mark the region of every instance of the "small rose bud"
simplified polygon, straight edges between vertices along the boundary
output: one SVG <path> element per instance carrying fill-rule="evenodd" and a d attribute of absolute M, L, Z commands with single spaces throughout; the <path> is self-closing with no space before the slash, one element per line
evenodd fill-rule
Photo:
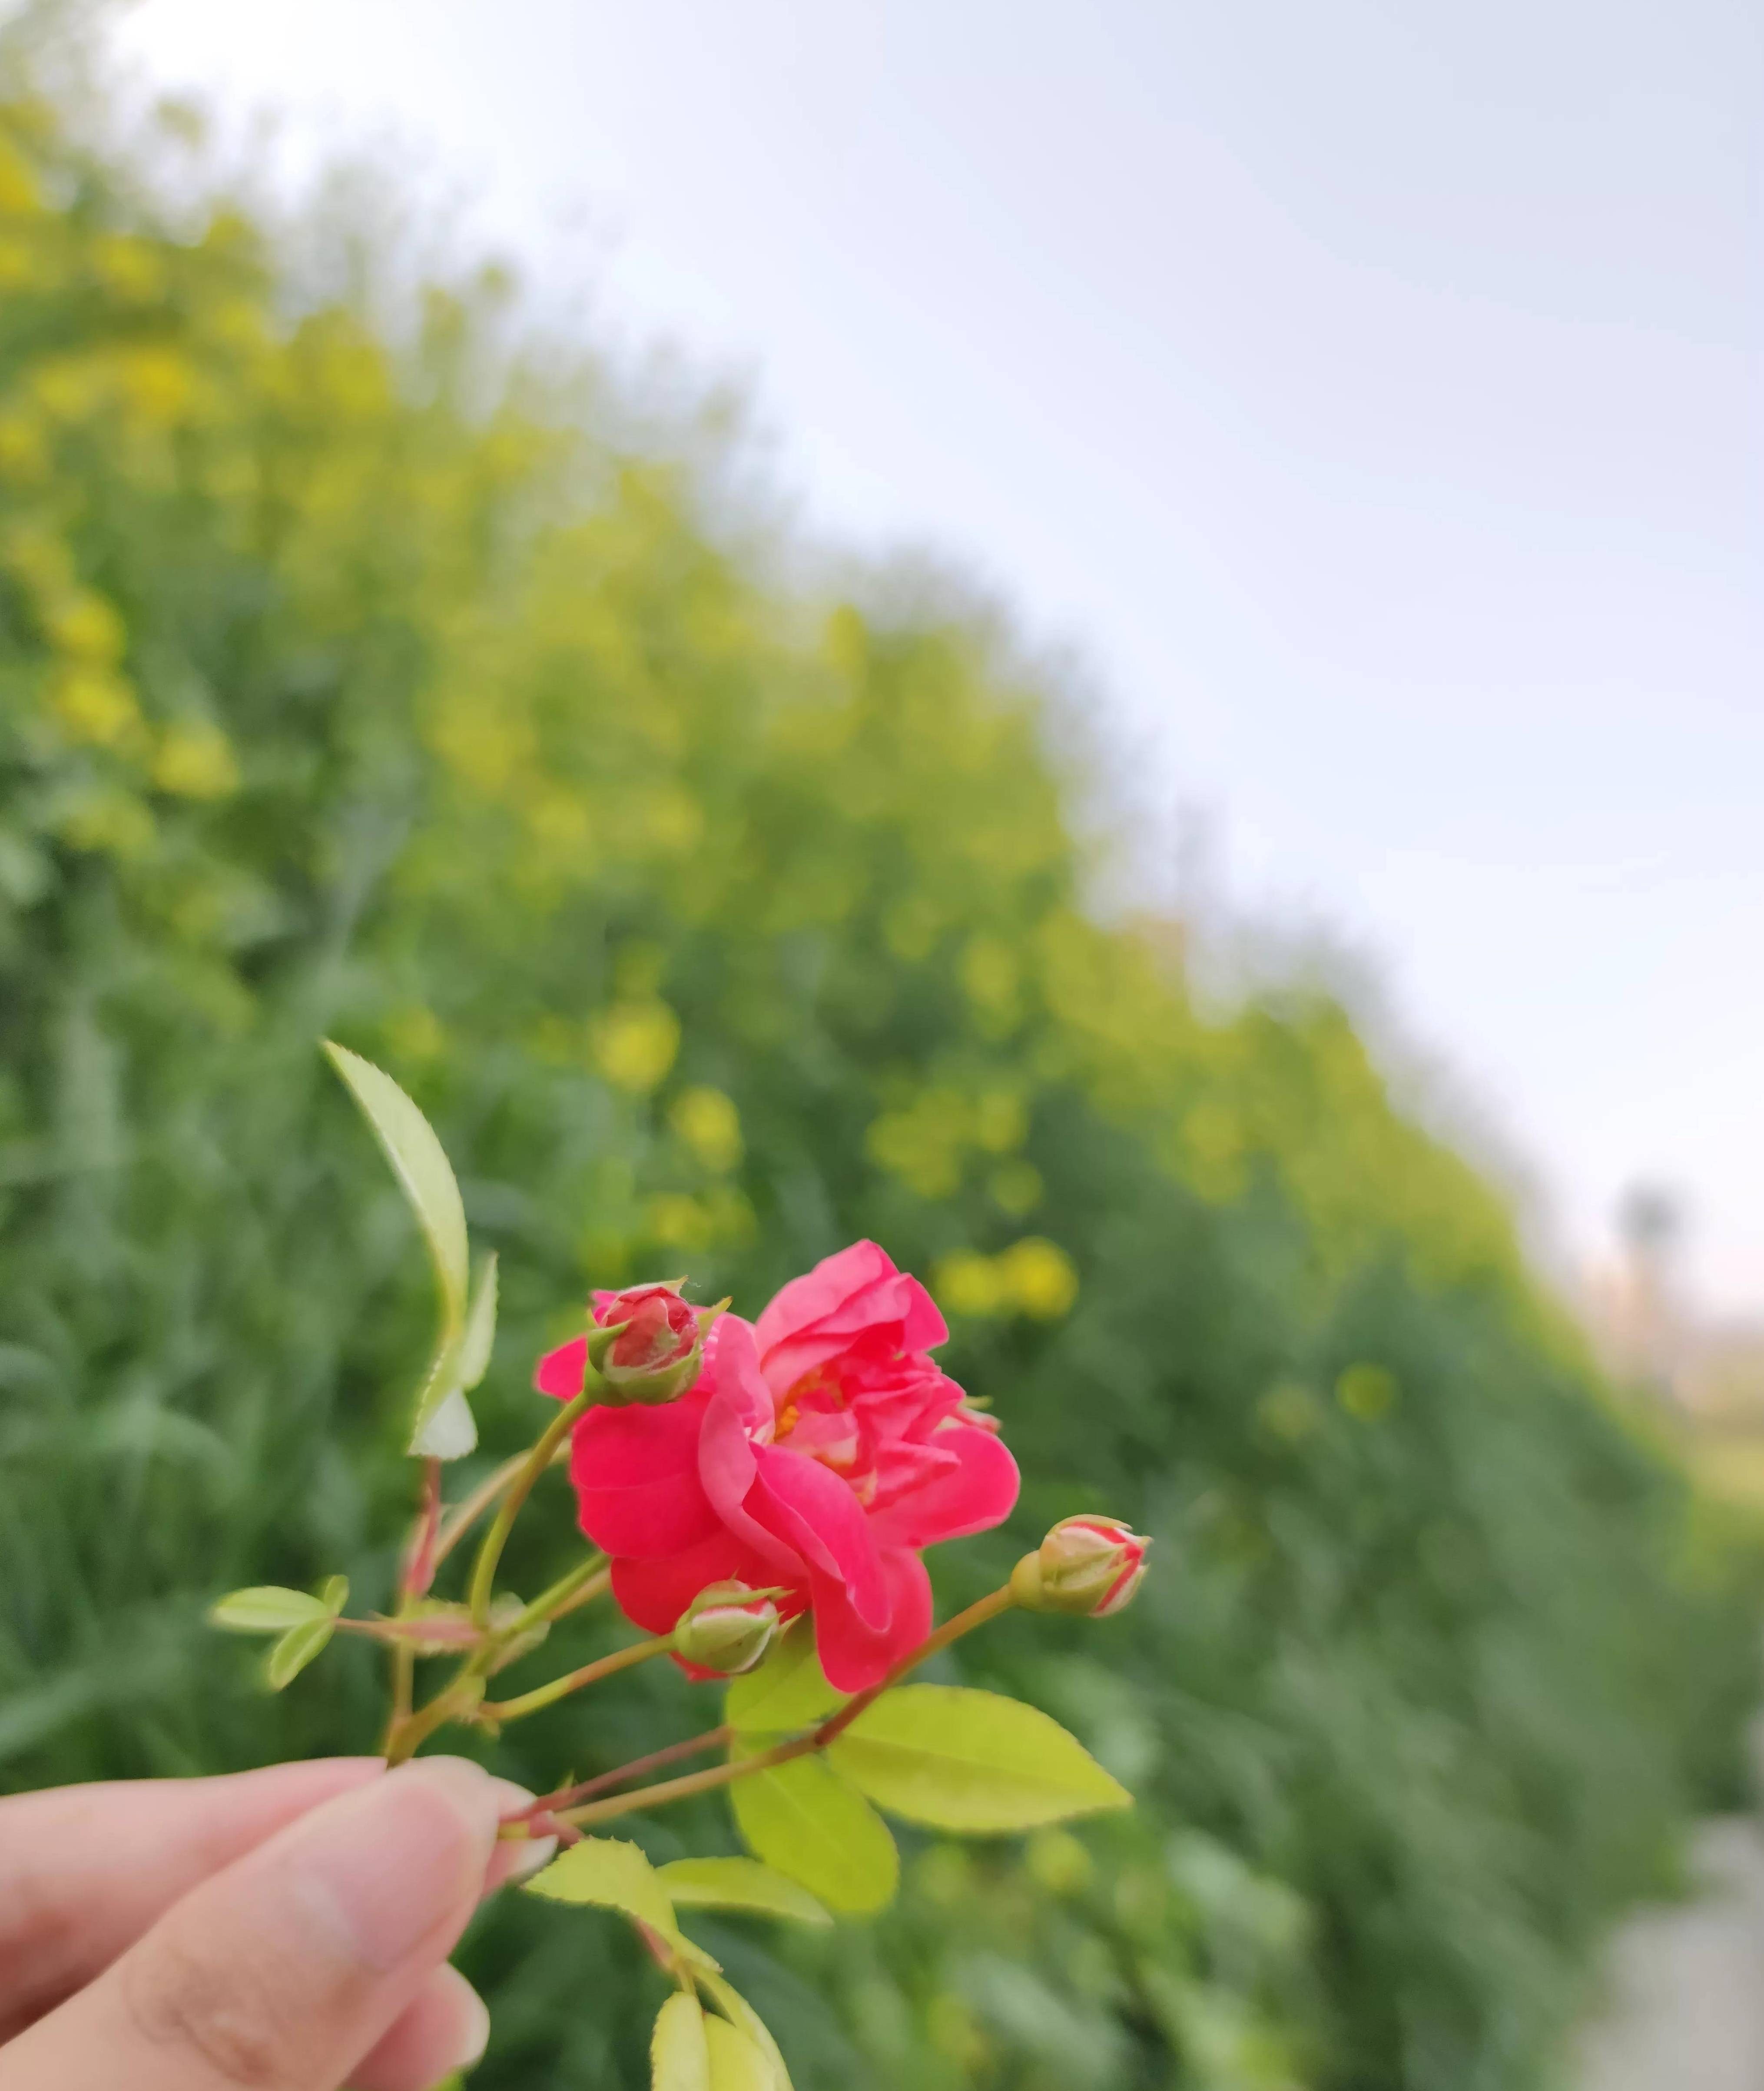
<path fill-rule="evenodd" d="M 666 1403 L 685 1393 L 696 1380 L 701 1364 L 705 1317 L 682 1298 L 676 1283 L 657 1283 L 597 1296 L 588 1346 L 589 1365 L 603 1383 L 602 1399 L 610 1405 Z"/>
<path fill-rule="evenodd" d="M 1037 1553 L 1024 1556 L 1011 1575 L 1011 1589 L 1017 1603 L 1025 1609 L 1102 1617 L 1118 1612 L 1131 1602 L 1145 1575 L 1146 1554 L 1151 1541 L 1115 1519 L 1082 1515 L 1064 1520 L 1052 1528 Z"/>
<path fill-rule="evenodd" d="M 724 1675 L 736 1675 L 756 1666 L 770 1645 L 780 1622 L 771 1593 L 752 1589 L 736 1580 L 709 1585 L 693 1599 L 675 1629 L 675 1651 L 683 1660 L 701 1669 Z"/>

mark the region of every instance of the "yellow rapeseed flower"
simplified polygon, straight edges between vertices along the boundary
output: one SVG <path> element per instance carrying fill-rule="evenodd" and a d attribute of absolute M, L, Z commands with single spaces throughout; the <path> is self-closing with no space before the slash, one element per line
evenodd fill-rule
<path fill-rule="evenodd" d="M 93 745 L 117 748 L 136 735 L 142 722 L 133 687 L 126 678 L 105 668 L 83 666 L 66 669 L 54 679 L 51 689 L 51 710 L 71 739 Z"/>
<path fill-rule="evenodd" d="M 721 1173 L 734 1168 L 742 1158 L 743 1140 L 738 1111 L 732 1100 L 721 1090 L 708 1087 L 695 1087 L 683 1091 L 671 1107 L 668 1119 L 675 1132 L 706 1167 Z"/>
<path fill-rule="evenodd" d="M 163 735 L 154 757 L 151 772 L 153 783 L 164 793 L 194 799 L 214 799 L 226 795 L 236 788 L 239 780 L 237 763 L 230 742 L 217 728 L 205 724 L 172 727 Z"/>
<path fill-rule="evenodd" d="M 679 1048 L 680 1034 L 679 1020 L 667 1004 L 656 998 L 615 1006 L 591 1027 L 592 1050 L 597 1069 L 614 1086 L 633 1094 L 647 1093 L 660 1084 L 672 1066 Z"/>

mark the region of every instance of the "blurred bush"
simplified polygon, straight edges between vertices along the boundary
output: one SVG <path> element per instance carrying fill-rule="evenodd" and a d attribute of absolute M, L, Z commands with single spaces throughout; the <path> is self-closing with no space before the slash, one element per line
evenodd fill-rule
<path fill-rule="evenodd" d="M 1029 1477 L 1016 1527 L 940 1564 L 944 1604 L 977 1593 L 1057 1515 L 1106 1507 L 1158 1533 L 1158 1573 L 1119 1623 L 1007 1622 L 964 1661 L 1066 1718 L 1145 1798 L 1127 1827 L 992 1847 L 919 1847 L 898 1914 L 806 1947 L 726 1926 L 706 1938 L 778 2026 L 804 2086 L 1499 2088 L 1539 2081 L 1601 1925 L 1663 1874 L 1683 1815 L 1732 1789 L 1755 1629 L 1736 1546 L 1604 1402 L 1572 1337 L 1527 1280 L 1499 1198 L 1395 1109 L 1342 1010 L 1296 994 L 1204 1020 L 1185 993 L 1178 936 L 1096 916 L 1047 706 L 972 619 L 815 604 L 769 584 L 707 520 L 714 474 L 677 446 L 620 442 L 605 379 L 566 394 L 494 357 L 494 287 L 431 290 L 410 330 L 369 321 L 368 295 L 303 300 L 281 251 L 237 208 L 157 201 L 152 146 L 94 152 L 26 81 L 0 110 L 0 1770 L 6 1783 L 201 1771 L 371 1743 L 379 1680 L 352 1646 L 271 1703 L 239 1650 L 204 1636 L 199 1608 L 225 1587 L 345 1569 L 375 1602 L 410 1485 L 395 1428 L 426 1332 L 425 1275 L 396 1193 L 313 1043 L 334 1033 L 390 1066 L 435 1118 L 461 1171 L 475 1234 L 502 1253 L 505 1321 L 481 1412 L 493 1451 L 531 1433 L 533 1356 L 574 1324 L 586 1285 L 680 1269 L 753 1311 L 778 1281 L 860 1232 L 934 1276 L 956 1328 L 951 1369 L 998 1407 Z M 609 1924 L 520 1906 L 491 1912 L 468 1947 L 498 2018 L 483 2085 L 635 2085 L 653 1993 Z M 667 1677 L 559 1709 L 507 1738 L 498 1765 L 532 1782 L 620 1761 L 702 1704 Z M 645 1830 L 658 1853 L 728 1840 L 711 1808 Z M 561 1491 L 555 1537 L 512 1563 L 535 1585 L 571 1549 Z"/>

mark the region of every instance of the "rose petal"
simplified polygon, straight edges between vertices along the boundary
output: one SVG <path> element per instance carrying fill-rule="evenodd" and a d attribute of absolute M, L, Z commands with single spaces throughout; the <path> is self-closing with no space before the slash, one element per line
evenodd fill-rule
<path fill-rule="evenodd" d="M 577 1494 L 582 1529 L 593 1542 L 613 1555 L 654 1560 L 700 1542 L 718 1529 L 720 1520 L 699 1479 L 698 1446 L 709 1390 L 697 1390 L 660 1407 L 592 1408 L 575 1426 L 570 1474 Z"/>
<path fill-rule="evenodd" d="M 871 1631 L 857 1615 L 841 1585 L 830 1579 L 811 1578 L 817 1647 L 824 1674 L 837 1690 L 859 1692 L 879 1681 L 896 1662 L 921 1645 L 930 1631 L 933 1613 L 929 1579 L 918 1555 L 904 1549 L 890 1549 L 881 1556 L 891 1605 L 886 1625 L 879 1632 Z"/>
<path fill-rule="evenodd" d="M 719 1530 L 697 1545 L 663 1559 L 615 1559 L 612 1565 L 612 1594 L 628 1620 L 652 1633 L 671 1632 L 691 1601 L 712 1583 L 735 1580 L 756 1589 L 777 1587 L 780 1581 L 766 1564 L 727 1531 Z M 777 1600 L 782 1617 L 800 1610 L 806 1590 L 793 1603 L 788 1599 Z"/>
<path fill-rule="evenodd" d="M 979 1533 L 1002 1523 L 1016 1504 L 1020 1479 L 1016 1461 L 998 1436 L 962 1420 L 947 1423 L 929 1442 L 935 1449 L 957 1454 L 955 1467 L 878 1510 L 872 1515 L 869 1524 L 878 1546 L 919 1547 Z"/>
<path fill-rule="evenodd" d="M 790 1335 L 830 1314 L 852 1294 L 880 1278 L 896 1275 L 897 1267 L 878 1244 L 865 1239 L 822 1261 L 809 1272 L 785 1284 L 761 1313 L 754 1327 L 761 1356 Z"/>
<path fill-rule="evenodd" d="M 745 1508 L 756 1520 L 796 1550 L 814 1576 L 837 1580 L 861 1622 L 875 1632 L 886 1627 L 890 1599 L 880 1559 L 865 1514 L 847 1483 L 821 1464 L 780 1446 L 754 1447 L 758 1479 Z"/>
<path fill-rule="evenodd" d="M 801 1576 L 805 1567 L 799 1549 L 751 1515 L 747 1503 L 758 1476 L 753 1442 L 769 1438 L 774 1419 L 770 1396 L 761 1376 L 752 1327 L 733 1316 L 723 1318 L 716 1360 L 715 1387 L 706 1409 L 698 1448 L 698 1472 L 703 1490 L 719 1517 L 736 1536 L 789 1576 Z"/>
<path fill-rule="evenodd" d="M 813 1271 L 783 1287 L 760 1316 L 756 1330 L 766 1378 L 780 1395 L 804 1374 L 857 1347 L 886 1356 L 925 1350 L 947 1341 L 947 1330 L 938 1311 L 919 1282 L 900 1271 L 877 1244 L 863 1240 L 823 1261 Z"/>
<path fill-rule="evenodd" d="M 537 1390 L 563 1401 L 572 1400 L 582 1393 L 587 1363 L 588 1340 L 584 1335 L 551 1351 L 540 1359 L 534 1373 L 533 1384 Z"/>

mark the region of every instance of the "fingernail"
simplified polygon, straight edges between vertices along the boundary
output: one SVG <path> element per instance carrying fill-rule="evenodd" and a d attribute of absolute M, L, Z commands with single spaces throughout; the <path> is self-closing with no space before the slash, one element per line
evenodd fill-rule
<path fill-rule="evenodd" d="M 503 1818 L 523 1813 L 533 1807 L 537 1796 L 513 1781 L 492 1777 L 489 1781 L 500 1798 L 500 1812 Z"/>
<path fill-rule="evenodd" d="M 519 1885 L 539 1871 L 554 1855 L 559 1841 L 555 1834 L 541 1837 L 500 1841 L 491 1860 L 485 1883 L 485 1897 L 507 1886 Z"/>
<path fill-rule="evenodd" d="M 438 1930 L 454 1929 L 476 1902 L 493 1852 L 503 1800 L 498 1783 L 466 1760 L 438 1756 L 403 1765 L 362 1791 L 308 1817 L 288 1855 L 298 1892 L 326 1921 L 353 1956 L 382 1972 L 397 1967 Z"/>
<path fill-rule="evenodd" d="M 508 1877 L 510 1884 L 518 1884 L 530 1878 L 550 1862 L 558 1848 L 559 1839 L 555 1834 L 527 1840 L 513 1847 L 515 1862 Z"/>
<path fill-rule="evenodd" d="M 474 1990 L 461 2001 L 465 2006 L 465 2023 L 462 2025 L 459 2046 L 451 2065 L 452 2072 L 464 2072 L 472 2068 L 482 2058 L 487 2047 L 491 2023 L 487 2007 Z"/>

